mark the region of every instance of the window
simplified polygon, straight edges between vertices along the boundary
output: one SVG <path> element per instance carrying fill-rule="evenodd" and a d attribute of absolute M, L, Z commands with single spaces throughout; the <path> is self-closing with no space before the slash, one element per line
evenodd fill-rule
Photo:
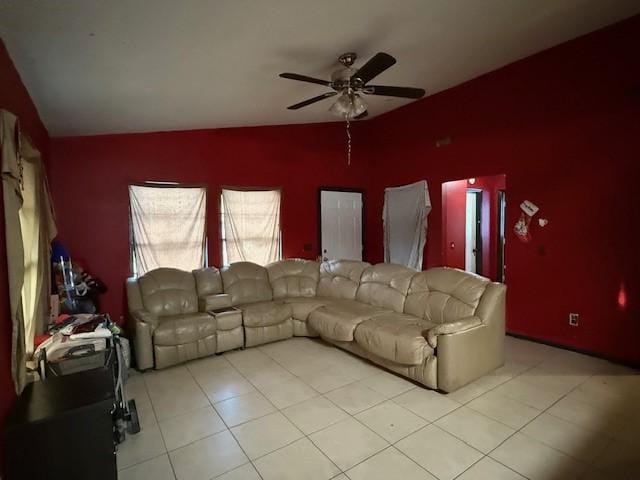
<path fill-rule="evenodd" d="M 223 264 L 227 265 L 231 263 L 242 261 L 248 261 L 263 265 L 281 259 L 280 202 L 280 190 L 244 190 L 222 189 L 220 202 L 222 249 Z"/>
<path fill-rule="evenodd" d="M 137 276 L 160 267 L 171 267 L 189 271 L 206 266 L 206 188 L 180 185 L 168 184 L 133 185 L 129 186 L 130 205 L 131 257 L 133 274 Z"/>

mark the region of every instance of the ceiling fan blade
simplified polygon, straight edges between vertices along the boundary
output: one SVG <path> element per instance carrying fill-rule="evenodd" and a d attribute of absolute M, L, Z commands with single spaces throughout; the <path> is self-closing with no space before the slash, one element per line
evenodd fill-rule
<path fill-rule="evenodd" d="M 365 111 L 359 115 L 353 118 L 356 120 L 359 120 L 367 117 L 369 112 Z"/>
<path fill-rule="evenodd" d="M 369 94 L 387 96 L 416 99 L 418 98 L 422 98 L 426 93 L 424 89 L 407 87 L 383 86 L 371 85 L 367 85 L 365 90 L 362 92 Z"/>
<path fill-rule="evenodd" d="M 282 78 L 290 79 L 300 81 L 328 86 L 330 86 L 331 82 L 303 75 L 292 73 L 281 73 L 279 76 Z"/>
<path fill-rule="evenodd" d="M 365 84 L 372 79 L 396 63 L 396 59 L 390 55 L 382 52 L 376 54 L 353 75 L 354 78 L 358 78 Z"/>
<path fill-rule="evenodd" d="M 328 92 L 321 95 L 314 97 L 293 105 L 287 107 L 287 109 L 294 110 L 301 108 L 322 100 L 333 96 L 337 95 L 337 92 Z"/>

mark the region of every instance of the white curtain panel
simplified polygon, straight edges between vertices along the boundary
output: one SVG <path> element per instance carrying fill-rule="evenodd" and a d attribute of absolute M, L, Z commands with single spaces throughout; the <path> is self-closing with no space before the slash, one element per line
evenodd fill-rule
<path fill-rule="evenodd" d="M 222 189 L 222 216 L 225 257 L 224 262 L 228 264 L 241 261 L 248 261 L 264 265 L 280 259 L 280 190 L 258 190 L 248 191 L 242 190 Z"/>
<path fill-rule="evenodd" d="M 27 135 L 20 130 L 17 117 L 6 110 L 0 110 L 0 147 L 7 256 L 7 266 L 11 320 L 12 324 L 11 339 L 11 357 L 12 375 L 17 393 L 21 392 L 26 382 L 26 362 L 32 351 L 35 336 L 44 332 L 49 312 L 50 286 L 50 243 L 56 235 L 55 221 L 44 169 L 39 151 L 31 144 Z"/>
<path fill-rule="evenodd" d="M 24 255 L 22 233 L 19 213 L 23 203 L 20 167 L 19 137 L 17 117 L 8 111 L 0 110 L 0 149 L 2 161 L 3 205 L 4 209 L 10 308 L 10 312 L 12 324 L 11 339 L 11 370 L 16 392 L 20 393 L 26 383 L 26 359 L 25 322 L 22 304 L 22 289 L 24 281 Z"/>
<path fill-rule="evenodd" d="M 49 314 L 51 267 L 50 245 L 57 232 L 44 167 L 42 163 L 40 153 L 23 140 L 21 145 L 23 189 L 22 193 L 23 203 L 19 213 L 20 225 L 23 243 L 24 263 L 24 272 L 22 292 L 22 303 L 25 326 L 25 344 L 27 356 L 32 356 L 34 349 L 34 340 L 36 336 L 45 332 Z"/>
<path fill-rule="evenodd" d="M 426 240 L 427 216 L 431 210 L 431 204 L 428 189 L 427 182 L 423 180 L 409 185 L 385 189 L 385 195 L 383 213 L 384 237 L 384 252 L 385 262 L 400 264 L 418 270 L 422 270 L 423 251 Z"/>
<path fill-rule="evenodd" d="M 203 267 L 205 263 L 206 188 L 200 187 L 148 186 L 131 185 L 129 189 L 130 199 L 131 229 L 134 269 L 134 273 L 141 275 L 151 270 L 162 267 L 172 267 L 187 271 Z"/>

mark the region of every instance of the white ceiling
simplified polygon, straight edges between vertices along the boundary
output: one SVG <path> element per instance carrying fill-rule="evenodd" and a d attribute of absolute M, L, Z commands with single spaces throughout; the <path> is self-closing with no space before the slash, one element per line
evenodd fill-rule
<path fill-rule="evenodd" d="M 278 78 L 278 73 L 286 71 L 328 78 L 342 52 L 355 51 L 360 57 L 357 67 L 379 50 L 397 57 L 398 63 L 375 79 L 376 84 L 422 87 L 433 94 L 544 49 L 639 13 L 639 0 L 202 0 L 0 0 L 0 33 L 48 129 L 53 136 L 211 128 L 335 121 L 327 111 L 330 99 L 294 112 L 284 107 L 326 91 L 325 87 Z M 367 96 L 370 114 L 376 115 L 406 104 L 407 100 Z"/>

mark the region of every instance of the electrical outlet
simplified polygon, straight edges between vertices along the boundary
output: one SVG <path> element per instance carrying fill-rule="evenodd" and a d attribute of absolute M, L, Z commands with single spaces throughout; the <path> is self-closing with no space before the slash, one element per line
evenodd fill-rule
<path fill-rule="evenodd" d="M 569 316 L 569 325 L 574 326 L 578 326 L 579 324 L 579 314 L 577 313 L 570 313 Z"/>

